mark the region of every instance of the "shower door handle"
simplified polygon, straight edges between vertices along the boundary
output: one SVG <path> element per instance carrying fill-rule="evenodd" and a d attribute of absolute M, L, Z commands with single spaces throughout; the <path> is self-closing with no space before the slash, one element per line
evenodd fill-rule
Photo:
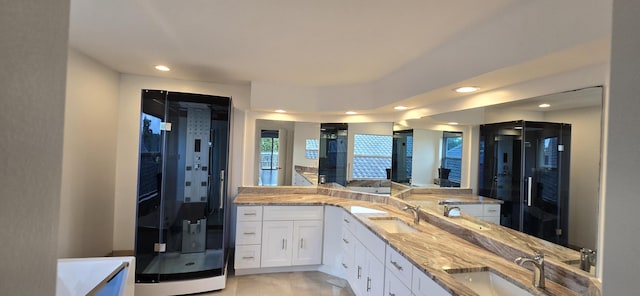
<path fill-rule="evenodd" d="M 527 206 L 530 207 L 532 206 L 532 177 L 528 177 L 527 182 Z"/>
<path fill-rule="evenodd" d="M 220 200 L 219 209 L 223 209 L 224 207 L 224 180 L 225 182 L 224 173 L 226 171 L 222 170 L 220 172 Z"/>

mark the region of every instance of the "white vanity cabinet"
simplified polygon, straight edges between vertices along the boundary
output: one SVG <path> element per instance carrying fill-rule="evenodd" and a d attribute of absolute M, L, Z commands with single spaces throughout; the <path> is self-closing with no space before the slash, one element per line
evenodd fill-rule
<path fill-rule="evenodd" d="M 479 219 L 500 225 L 500 214 L 501 204 L 493 203 L 486 203 L 482 204 L 471 204 L 451 205 L 450 208 L 455 206 L 460 207 L 462 213 L 468 215 L 473 216 Z"/>
<path fill-rule="evenodd" d="M 261 267 L 276 267 L 298 265 L 305 265 L 320 264 L 322 260 L 323 218 L 323 206 L 265 206 L 263 212 L 263 225 L 262 240 Z"/>
<path fill-rule="evenodd" d="M 412 273 L 412 282 L 411 291 L 414 296 L 448 296 L 452 295 L 439 285 L 420 270 L 414 266 Z"/>
<path fill-rule="evenodd" d="M 250 269 L 320 264 L 322 260 L 323 232 L 323 224 L 324 208 L 320 206 L 238 206 L 238 213 L 236 233 L 235 269 Z"/>

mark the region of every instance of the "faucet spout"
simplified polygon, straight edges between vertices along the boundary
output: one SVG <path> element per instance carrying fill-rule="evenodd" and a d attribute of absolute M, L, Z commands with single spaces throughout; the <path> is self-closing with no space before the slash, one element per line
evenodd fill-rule
<path fill-rule="evenodd" d="M 532 281 L 534 286 L 541 289 L 545 288 L 544 264 L 544 254 L 539 251 L 534 251 L 535 255 L 533 258 L 527 257 L 525 256 L 516 258 L 513 262 L 521 266 L 526 263 L 530 263 L 534 266 L 533 271 L 534 272 Z"/>
<path fill-rule="evenodd" d="M 408 205 L 401 209 L 404 211 L 405 211 L 409 210 L 412 211 L 414 219 L 414 224 L 419 224 L 420 220 L 419 212 L 420 206 L 421 205 L 413 206 Z"/>

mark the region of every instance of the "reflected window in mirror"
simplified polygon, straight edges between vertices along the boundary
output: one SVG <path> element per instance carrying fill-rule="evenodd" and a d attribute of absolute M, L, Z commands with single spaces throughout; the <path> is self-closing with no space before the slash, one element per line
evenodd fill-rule
<path fill-rule="evenodd" d="M 389 179 L 392 159 L 392 145 L 393 137 L 389 135 L 354 134 L 354 154 L 352 179 Z"/>
<path fill-rule="evenodd" d="M 279 130 L 261 130 L 260 155 L 260 186 L 274 186 L 278 185 L 279 153 Z"/>
<path fill-rule="evenodd" d="M 318 159 L 319 143 L 319 139 L 306 139 L 305 143 L 305 157 L 308 159 Z"/>
<path fill-rule="evenodd" d="M 442 151 L 442 157 L 441 166 L 438 170 L 439 176 L 439 182 L 441 187 L 460 187 L 461 180 L 462 160 L 462 132 L 447 132 L 443 132 Z"/>

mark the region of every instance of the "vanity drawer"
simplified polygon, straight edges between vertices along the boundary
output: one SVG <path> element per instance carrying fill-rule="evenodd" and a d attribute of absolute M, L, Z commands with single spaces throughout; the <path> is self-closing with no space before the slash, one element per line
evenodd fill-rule
<path fill-rule="evenodd" d="M 411 290 L 399 279 L 392 273 L 389 272 L 389 267 L 387 267 L 385 277 L 385 281 L 384 290 L 385 288 L 384 296 L 398 296 L 411 295 Z"/>
<path fill-rule="evenodd" d="M 262 221 L 262 206 L 238 206 L 237 209 L 237 221 Z"/>
<path fill-rule="evenodd" d="M 438 284 L 429 277 L 423 272 L 415 267 L 413 267 L 413 272 L 412 289 L 413 295 L 418 296 L 450 296 L 451 294 L 444 289 Z"/>
<path fill-rule="evenodd" d="M 344 226 L 342 229 L 342 237 L 340 243 L 341 241 L 342 251 L 346 254 L 348 254 L 353 255 L 353 254 L 355 250 L 356 239 L 352 233 L 347 229 Z"/>
<path fill-rule="evenodd" d="M 235 260 L 234 265 L 235 269 L 252 268 L 259 268 L 261 259 L 261 245 L 237 245 L 235 251 Z"/>
<path fill-rule="evenodd" d="M 412 271 L 413 265 L 403 256 L 398 252 L 391 247 L 392 246 L 386 245 L 386 258 L 385 265 L 388 271 L 390 271 L 397 276 L 397 277 L 403 284 L 407 286 L 411 286 L 412 276 Z"/>
<path fill-rule="evenodd" d="M 352 232 L 352 233 L 356 231 L 356 218 L 354 217 L 349 213 L 345 211 L 344 211 L 342 216 L 342 223 L 343 227 L 347 229 Z"/>
<path fill-rule="evenodd" d="M 236 244 L 240 245 L 255 244 L 261 244 L 262 225 L 262 221 L 241 221 L 237 223 L 236 232 Z"/>
<path fill-rule="evenodd" d="M 264 206 L 264 212 L 263 217 L 264 221 L 273 221 L 296 220 L 323 220 L 324 216 L 324 206 Z"/>
<path fill-rule="evenodd" d="M 484 212 L 483 216 L 500 216 L 500 211 L 501 205 L 499 204 L 484 204 Z"/>
<path fill-rule="evenodd" d="M 469 216 L 479 217 L 484 215 L 483 206 L 482 204 L 464 204 L 460 205 L 452 205 L 449 207 L 458 206 L 461 210 L 462 214 L 471 215 Z"/>

